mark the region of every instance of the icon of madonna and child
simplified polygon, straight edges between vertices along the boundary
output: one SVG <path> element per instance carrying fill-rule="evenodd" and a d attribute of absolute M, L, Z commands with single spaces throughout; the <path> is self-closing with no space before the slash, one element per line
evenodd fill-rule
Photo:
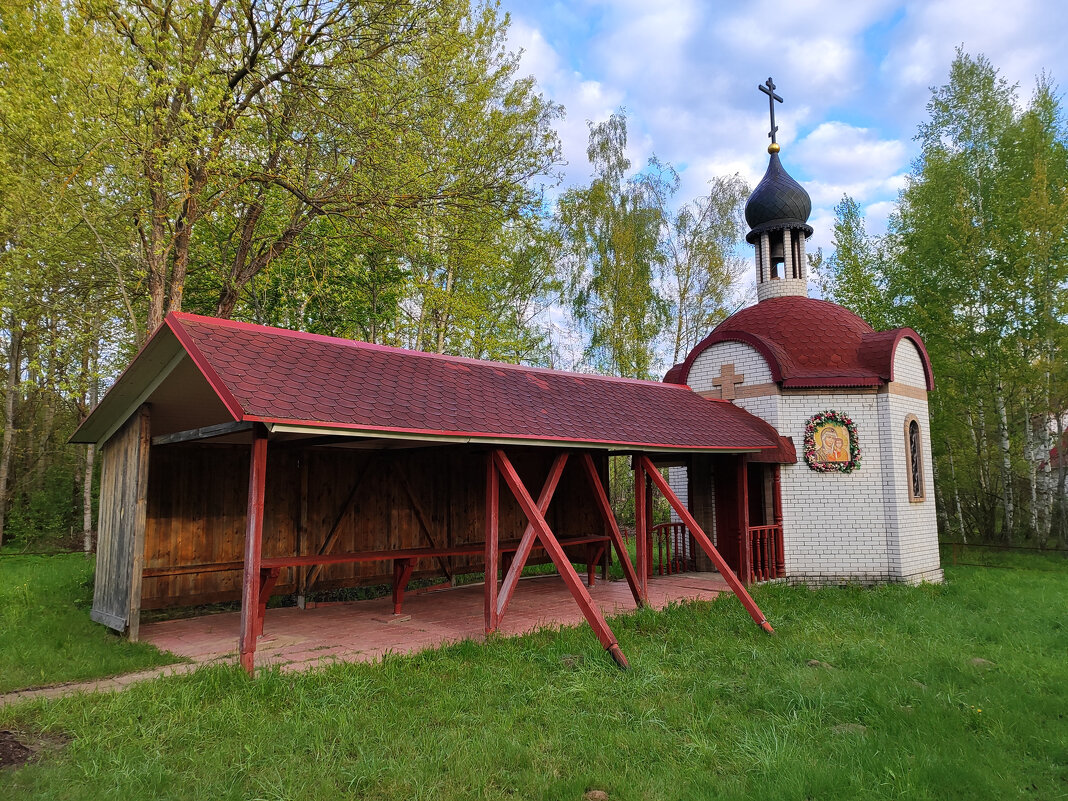
<path fill-rule="evenodd" d="M 818 428 L 814 434 L 814 440 L 817 446 L 812 455 L 812 461 L 819 463 L 841 463 L 850 461 L 850 440 L 848 430 L 845 426 L 834 423 L 826 423 Z"/>

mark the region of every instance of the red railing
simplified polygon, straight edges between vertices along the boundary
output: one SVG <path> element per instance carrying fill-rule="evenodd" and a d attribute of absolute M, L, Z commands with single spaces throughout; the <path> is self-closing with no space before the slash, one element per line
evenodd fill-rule
<path fill-rule="evenodd" d="M 785 576 L 785 568 L 781 525 L 766 525 L 748 528 L 748 533 L 752 581 L 765 581 Z"/>
<path fill-rule="evenodd" d="M 657 524 L 653 529 L 653 541 L 656 554 L 656 570 L 659 575 L 669 575 L 677 573 L 694 571 L 696 567 L 695 550 L 685 524 L 678 522 Z"/>

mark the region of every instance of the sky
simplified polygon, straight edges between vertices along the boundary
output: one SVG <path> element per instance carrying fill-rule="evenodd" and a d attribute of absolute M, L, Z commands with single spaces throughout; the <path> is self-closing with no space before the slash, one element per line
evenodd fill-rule
<path fill-rule="evenodd" d="M 501 7 L 510 14 L 509 45 L 521 54 L 521 74 L 534 76 L 543 95 L 566 108 L 566 117 L 557 125 L 567 163 L 563 187 L 586 183 L 591 175 L 585 154 L 589 121 L 601 121 L 623 106 L 628 117 L 630 159 L 637 170 L 654 154 L 681 172 L 680 203 L 701 196 L 713 176 L 739 173 L 753 188 L 767 168 L 768 98 L 756 88 L 771 76 L 784 102 L 775 106 L 783 166 L 808 189 L 813 201 L 811 249 L 832 250 L 833 207 L 847 193 L 863 207 L 871 233 L 881 233 L 919 148 L 913 138 L 925 115 L 931 87 L 944 84 L 957 46 L 972 55 L 984 54 L 1027 101 L 1039 72 L 1046 71 L 1062 89 L 1068 85 L 1068 49 L 1063 42 L 1068 6 L 1066 0 L 952 0 L 921 2 L 803 0 L 792 2 L 699 2 L 695 0 L 569 0 L 565 2 L 502 0 Z"/>

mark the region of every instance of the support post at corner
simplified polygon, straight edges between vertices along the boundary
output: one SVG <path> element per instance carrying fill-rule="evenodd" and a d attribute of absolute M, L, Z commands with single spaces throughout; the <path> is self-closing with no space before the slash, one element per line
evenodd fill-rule
<path fill-rule="evenodd" d="M 267 428 L 258 422 L 253 429 L 249 475 L 249 485 L 244 554 L 240 638 L 239 647 L 241 664 L 249 675 L 253 675 L 256 643 L 259 628 L 257 619 L 260 603 L 260 579 L 265 492 L 265 479 L 267 456 Z"/>

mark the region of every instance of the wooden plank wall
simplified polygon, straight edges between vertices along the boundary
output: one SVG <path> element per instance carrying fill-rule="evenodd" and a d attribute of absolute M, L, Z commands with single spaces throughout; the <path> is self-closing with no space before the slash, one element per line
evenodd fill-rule
<path fill-rule="evenodd" d="M 142 560 L 145 550 L 146 508 L 150 443 L 150 413 L 147 404 L 133 415 L 103 446 L 94 595 L 91 619 L 121 632 L 129 625 L 131 638 L 136 640 L 140 609 Z"/>
<path fill-rule="evenodd" d="M 334 553 L 430 546 L 404 485 L 408 484 L 429 522 L 434 543 L 440 547 L 482 542 L 485 504 L 485 451 L 459 447 L 438 447 L 414 450 L 364 451 L 323 448 L 306 449 L 273 443 L 268 449 L 267 483 L 263 556 L 280 556 L 300 553 L 317 553 L 339 515 L 343 515 Z M 237 564 L 227 571 L 195 570 L 195 566 L 241 563 L 247 498 L 249 446 L 184 444 L 153 447 L 152 452 L 144 567 L 175 574 L 144 578 L 144 609 L 238 599 L 242 573 Z M 581 466 L 573 459 L 565 470 L 547 518 L 557 535 L 563 537 L 604 531 Z M 393 568 L 390 560 L 325 566 L 313 589 L 388 583 Z M 543 449 L 509 449 L 509 454 L 532 495 L 537 497 L 555 454 Z M 500 511 L 500 539 L 519 539 L 526 521 L 518 504 L 502 485 Z M 482 571 L 482 556 L 449 558 L 451 573 Z M 436 559 L 419 560 L 414 577 L 439 576 L 445 573 Z M 275 593 L 295 592 L 298 578 L 296 568 L 282 574 Z M 342 509 L 360 475 L 364 477 L 349 509 Z"/>

